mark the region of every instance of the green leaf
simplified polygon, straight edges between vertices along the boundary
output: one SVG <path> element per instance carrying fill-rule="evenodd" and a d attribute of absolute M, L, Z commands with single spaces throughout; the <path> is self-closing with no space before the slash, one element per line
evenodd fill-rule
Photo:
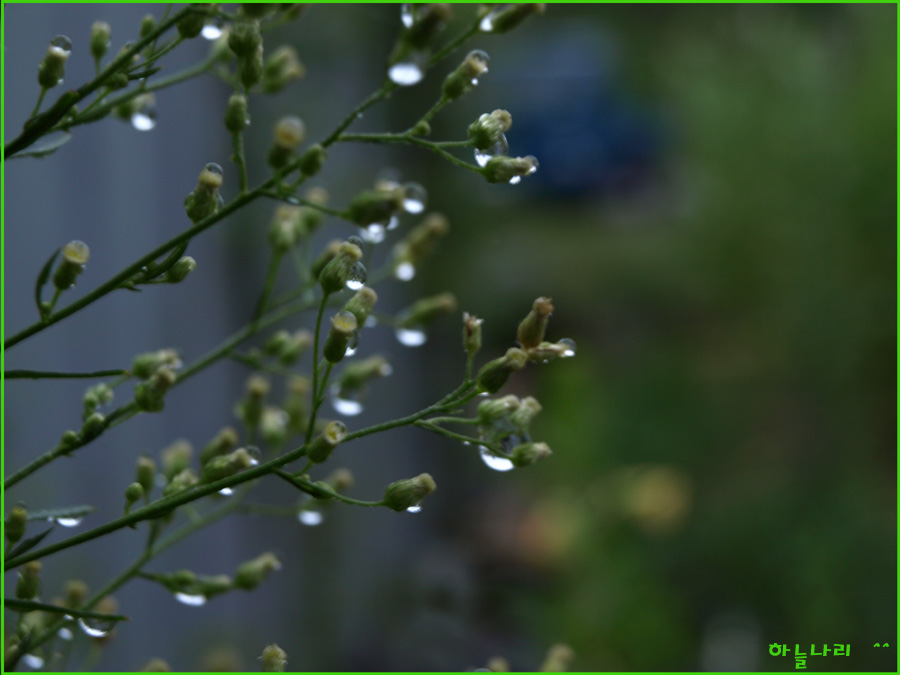
<path fill-rule="evenodd" d="M 71 140 L 73 134 L 68 131 L 59 131 L 43 137 L 32 145 L 30 150 L 18 153 L 9 159 L 29 156 L 36 157 L 43 157 L 52 154 L 62 146 Z"/>
<path fill-rule="evenodd" d="M 46 318 L 46 314 L 42 306 L 42 293 L 43 289 L 50 277 L 51 271 L 54 263 L 62 248 L 57 248 L 42 268 L 36 281 L 35 292 L 35 299 L 40 316 L 42 320 Z"/>
<path fill-rule="evenodd" d="M 54 528 L 52 525 L 51 527 L 42 533 L 30 538 L 23 540 L 19 544 L 6 554 L 5 559 L 10 560 L 24 553 L 38 545 Z"/>
<path fill-rule="evenodd" d="M 129 617 L 122 615 L 109 614 L 69 608 L 55 605 L 26 600 L 6 598 L 3 603 L 7 609 L 18 612 L 43 611 L 45 612 L 63 614 L 76 617 L 95 619 L 113 622 L 124 621 L 130 621 Z"/>
<path fill-rule="evenodd" d="M 75 505 L 77 506 L 64 507 L 28 512 L 28 520 L 55 520 L 59 518 L 81 518 L 97 509 L 89 505 Z"/>

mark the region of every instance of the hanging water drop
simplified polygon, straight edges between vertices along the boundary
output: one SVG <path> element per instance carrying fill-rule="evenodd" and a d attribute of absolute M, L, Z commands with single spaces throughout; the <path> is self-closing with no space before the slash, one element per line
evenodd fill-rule
<path fill-rule="evenodd" d="M 347 242 L 355 245 L 361 248 L 363 247 L 363 241 L 359 236 L 352 235 L 347 238 Z"/>
<path fill-rule="evenodd" d="M 157 110 L 155 105 L 149 101 L 141 105 L 131 116 L 130 121 L 134 129 L 141 131 L 149 131 L 155 128 L 157 121 Z"/>
<path fill-rule="evenodd" d="M 407 261 L 405 261 L 398 264 L 394 269 L 393 273 L 395 278 L 401 281 L 409 281 L 413 279 L 415 275 L 415 268 L 413 264 Z"/>
<path fill-rule="evenodd" d="M 83 517 L 58 517 L 54 519 L 56 523 L 63 527 L 75 527 L 81 524 Z"/>
<path fill-rule="evenodd" d="M 300 203 L 299 199 L 295 197 L 289 197 L 286 200 L 288 204 L 294 205 L 299 205 Z"/>
<path fill-rule="evenodd" d="M 363 410 L 363 405 L 359 400 L 359 395 L 357 391 L 343 391 L 338 384 L 334 384 L 330 390 L 332 407 L 339 413 L 346 416 L 354 416 L 360 414 Z"/>
<path fill-rule="evenodd" d="M 397 228 L 399 224 L 399 220 L 396 216 L 392 215 L 389 219 L 386 228 L 388 230 L 393 230 Z"/>
<path fill-rule="evenodd" d="M 359 344 L 359 336 L 357 331 L 350 337 L 345 353 L 345 357 L 351 357 L 357 352 Z"/>
<path fill-rule="evenodd" d="M 201 32 L 202 38 L 209 40 L 215 40 L 222 36 L 222 27 L 221 20 L 217 19 L 213 19 L 205 24 Z"/>
<path fill-rule="evenodd" d="M 488 54 L 481 50 L 473 50 L 466 56 L 466 61 L 475 63 L 472 72 L 477 72 L 478 74 L 472 76 L 470 82 L 472 86 L 477 86 L 479 82 L 479 77 L 489 71 L 490 58 Z"/>
<path fill-rule="evenodd" d="M 347 288 L 351 290 L 356 291 L 360 289 L 364 286 L 367 279 L 367 271 L 365 267 L 361 262 L 357 261 L 351 266 L 351 275 L 346 284 Z"/>
<path fill-rule="evenodd" d="M 370 314 L 366 319 L 363 325 L 368 328 L 373 327 L 377 325 L 377 320 L 374 316 Z"/>
<path fill-rule="evenodd" d="M 60 639 L 68 641 L 73 639 L 74 635 L 70 629 L 66 627 L 61 627 L 57 633 L 57 635 Z"/>
<path fill-rule="evenodd" d="M 402 86 L 411 86 L 421 81 L 424 76 L 424 70 L 419 64 L 412 60 L 401 62 L 391 65 L 388 71 L 389 78 L 396 84 Z"/>
<path fill-rule="evenodd" d="M 576 353 L 576 345 L 575 341 L 570 338 L 564 338 L 558 341 L 558 345 L 564 345 L 565 347 L 564 351 L 561 353 L 561 357 L 564 358 L 573 357 Z"/>
<path fill-rule="evenodd" d="M 414 14 L 414 5 L 411 3 L 405 3 L 401 5 L 401 21 L 404 27 L 409 28 L 413 25 L 415 17 Z"/>
<path fill-rule="evenodd" d="M 178 592 L 174 594 L 174 598 L 179 602 L 187 606 L 196 607 L 203 606 L 207 601 L 206 595 L 200 594 L 195 594 L 183 592 Z"/>
<path fill-rule="evenodd" d="M 410 347 L 415 347 L 423 345 L 427 339 L 426 333 L 421 328 L 407 327 L 401 327 L 396 329 L 395 334 L 397 339 L 402 345 Z"/>
<path fill-rule="evenodd" d="M 422 213 L 425 209 L 427 197 L 427 193 L 424 187 L 420 184 L 411 182 L 405 184 L 402 188 L 402 196 L 403 208 L 407 213 L 414 214 Z"/>
<path fill-rule="evenodd" d="M 231 488 L 225 487 L 227 488 L 223 488 L 217 493 L 223 496 L 229 496 L 233 495 L 233 489 Z"/>
<path fill-rule="evenodd" d="M 250 456 L 250 460 L 251 466 L 258 466 L 262 458 L 262 452 L 257 446 L 246 446 L 245 449 Z"/>
<path fill-rule="evenodd" d="M 378 244 L 384 240 L 387 227 L 384 223 L 375 222 L 361 229 L 360 234 L 364 241 L 374 244 Z"/>
<path fill-rule="evenodd" d="M 298 519 L 301 524 L 312 527 L 320 525 L 323 521 L 323 516 L 320 511 L 313 509 L 301 509 L 298 514 Z"/>
<path fill-rule="evenodd" d="M 421 504 L 415 504 L 410 506 L 405 510 L 409 513 L 419 513 L 423 510 Z"/>
<path fill-rule="evenodd" d="M 511 460 L 497 455 L 495 454 L 485 447 L 481 447 L 480 454 L 483 463 L 491 469 L 500 472 L 504 472 L 512 470 L 514 466 Z"/>
<path fill-rule="evenodd" d="M 43 668 L 44 664 L 44 659 L 38 655 L 28 653 L 30 654 L 25 654 L 22 658 L 26 665 L 30 668 L 37 670 Z"/>
<path fill-rule="evenodd" d="M 480 167 L 484 167 L 491 158 L 498 156 L 507 156 L 509 148 L 505 135 L 501 134 L 500 138 L 494 145 L 487 149 L 475 149 L 474 154 L 475 161 Z"/>
<path fill-rule="evenodd" d="M 50 40 L 50 46 L 58 49 L 67 56 L 71 55 L 72 44 L 69 38 L 63 35 L 58 35 Z"/>
<path fill-rule="evenodd" d="M 113 624 L 111 621 L 104 624 L 89 625 L 83 618 L 78 618 L 77 623 L 82 632 L 91 637 L 97 638 L 104 637 L 112 630 Z"/>

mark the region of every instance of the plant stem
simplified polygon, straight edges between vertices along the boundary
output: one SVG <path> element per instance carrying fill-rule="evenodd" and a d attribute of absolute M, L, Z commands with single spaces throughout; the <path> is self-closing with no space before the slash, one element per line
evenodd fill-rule
<path fill-rule="evenodd" d="M 38 113 L 47 91 L 46 87 L 41 87 L 41 88 L 36 104 L 29 117 L 31 118 L 35 117 Z"/>
<path fill-rule="evenodd" d="M 305 441 L 305 445 L 309 444 L 313 434 L 319 402 L 318 397 L 319 351 L 321 324 L 327 301 L 329 294 L 323 291 L 316 318 L 314 336 L 314 346 L 312 358 L 312 369 L 311 407 L 310 416 Z"/>
<path fill-rule="evenodd" d="M 400 134 L 384 134 L 344 134 L 338 137 L 337 142 L 397 143 L 415 145 L 426 148 L 438 154 L 448 161 L 455 165 L 480 174 L 483 170 L 477 166 L 463 161 L 443 149 L 445 143 L 438 143 L 426 140 L 406 133 Z M 460 147 L 467 145 L 464 141 Z M 457 147 L 453 145 L 447 147 Z"/>
<path fill-rule="evenodd" d="M 248 179 L 243 138 L 243 133 L 240 131 L 232 134 L 234 152 L 232 158 L 234 162 L 239 168 L 240 190 L 241 194 L 245 194 L 248 190 Z"/>
<path fill-rule="evenodd" d="M 361 116 L 364 111 L 387 96 L 399 86 L 386 77 L 380 88 L 352 110 L 348 115 L 328 137 L 322 142 L 322 146 L 326 148 L 338 140 L 338 137 L 355 121 Z"/>
<path fill-rule="evenodd" d="M 492 451 L 495 449 L 493 445 L 482 440 L 474 437 L 456 433 L 443 428 L 434 423 L 430 420 L 421 420 L 415 423 L 415 426 L 434 432 L 465 443 L 470 443 L 475 445 L 479 445 L 490 448 Z"/>
<path fill-rule="evenodd" d="M 129 375 L 128 371 L 119 369 L 113 369 L 79 373 L 47 371 L 19 370 L 4 371 L 4 379 L 65 379 L 105 377 L 121 375 Z"/>
<path fill-rule="evenodd" d="M 251 325 L 251 330 L 255 330 L 266 310 L 274 285 L 280 263 L 283 257 L 281 253 L 277 252 L 273 252 L 271 256 L 263 289 L 255 311 Z"/>

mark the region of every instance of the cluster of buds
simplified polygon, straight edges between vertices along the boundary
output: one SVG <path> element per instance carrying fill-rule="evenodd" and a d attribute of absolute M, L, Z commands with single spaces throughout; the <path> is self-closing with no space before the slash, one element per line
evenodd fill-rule
<path fill-rule="evenodd" d="M 87 419 L 99 406 L 108 404 L 112 402 L 114 395 L 112 388 L 108 385 L 104 383 L 98 383 L 87 388 L 82 399 L 84 408 L 82 418 Z"/>
<path fill-rule="evenodd" d="M 231 427 L 224 427 L 204 446 L 200 453 L 199 458 L 201 466 L 206 464 L 211 460 L 216 457 L 227 455 L 237 448 L 239 442 L 239 438 L 236 430 Z"/>
<path fill-rule="evenodd" d="M 247 90 L 261 80 L 264 69 L 264 61 L 263 42 L 258 20 L 245 14 L 232 26 L 227 39 L 228 45 L 237 57 L 239 77 L 244 86 Z"/>
<path fill-rule="evenodd" d="M 138 384 L 135 389 L 135 402 L 140 410 L 146 412 L 161 412 L 164 407 L 164 398 L 169 389 L 176 383 L 177 376 L 174 370 L 168 366 L 162 366 L 144 382 Z"/>
<path fill-rule="evenodd" d="M 188 194 L 184 202 L 186 213 L 193 222 L 197 222 L 214 214 L 220 207 L 223 201 L 219 191 L 223 181 L 223 169 L 218 163 L 208 163 L 200 173 L 195 190 Z"/>
<path fill-rule="evenodd" d="M 313 343 L 312 333 L 306 329 L 301 329 L 293 333 L 284 330 L 280 330 L 273 334 L 266 342 L 263 348 L 263 353 L 278 360 L 281 364 L 287 366 L 296 362 L 299 358 Z"/>
<path fill-rule="evenodd" d="M 265 647 L 260 658 L 262 661 L 262 672 L 284 672 L 287 664 L 287 656 L 286 652 L 274 643 Z"/>
<path fill-rule="evenodd" d="M 443 215 L 436 213 L 431 213 L 418 225 L 411 230 L 406 237 L 395 245 L 393 252 L 394 256 L 393 263 L 395 277 L 403 281 L 412 279 L 418 266 L 431 255 L 437 241 L 446 235 L 449 229 L 448 221 Z"/>
<path fill-rule="evenodd" d="M 565 338 L 555 343 L 547 342 L 544 338 L 548 322 L 554 308 L 550 299 L 545 297 L 539 297 L 534 301 L 532 309 L 519 325 L 517 333 L 517 339 L 522 349 L 527 353 L 529 360 L 545 362 L 557 358 L 567 358 L 575 355 L 576 346 L 573 340 Z"/>
<path fill-rule="evenodd" d="M 507 451 L 509 460 L 517 467 L 527 466 L 550 455 L 551 451 L 547 443 L 530 441 L 530 424 L 542 407 L 532 396 L 521 400 L 512 394 L 497 399 L 484 401 L 479 404 L 477 412 L 481 438 L 492 444 L 499 444 Z"/>

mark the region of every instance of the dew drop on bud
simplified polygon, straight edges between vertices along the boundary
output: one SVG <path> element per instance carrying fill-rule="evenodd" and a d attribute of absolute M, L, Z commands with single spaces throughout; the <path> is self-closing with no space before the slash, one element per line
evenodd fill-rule
<path fill-rule="evenodd" d="M 191 594 L 189 593 L 179 592 L 174 594 L 175 599 L 179 602 L 188 606 L 196 607 L 203 606 L 207 600 L 206 596 L 202 594 Z"/>
<path fill-rule="evenodd" d="M 411 3 L 405 3 L 401 5 L 401 21 L 405 28 L 409 28 L 414 24 L 414 5 Z"/>
<path fill-rule="evenodd" d="M 494 10 L 488 13 L 481 21 L 479 25 L 479 30 L 483 32 L 492 32 L 494 28 L 494 20 L 499 11 Z"/>
<path fill-rule="evenodd" d="M 355 245 L 361 248 L 363 247 L 363 240 L 359 237 L 352 235 L 347 238 L 347 242 Z"/>
<path fill-rule="evenodd" d="M 30 654 L 26 654 L 22 657 L 25 664 L 30 668 L 37 670 L 43 668 L 44 664 L 44 659 L 38 655 L 28 653 Z"/>
<path fill-rule="evenodd" d="M 298 514 L 298 520 L 300 523 L 311 527 L 319 525 L 323 522 L 323 516 L 320 511 L 313 509 L 301 509 Z"/>
<path fill-rule="evenodd" d="M 420 328 L 410 327 L 406 328 L 402 327 L 396 329 L 395 334 L 398 340 L 402 345 L 410 347 L 415 347 L 423 345 L 426 342 L 427 338 L 425 331 Z"/>
<path fill-rule="evenodd" d="M 498 156 L 507 156 L 509 148 L 505 135 L 501 134 L 500 139 L 490 149 L 475 149 L 474 154 L 475 160 L 479 167 L 484 167 L 491 158 Z"/>
<path fill-rule="evenodd" d="M 348 289 L 355 291 L 359 290 L 364 286 L 367 279 L 367 271 L 365 267 L 361 262 L 357 261 L 352 265 L 350 278 L 347 280 L 346 285 Z"/>
<path fill-rule="evenodd" d="M 215 40 L 222 36 L 222 27 L 221 20 L 217 19 L 213 19 L 212 21 L 208 21 L 204 26 L 201 32 L 202 37 L 207 40 Z"/>
<path fill-rule="evenodd" d="M 480 454 L 483 463 L 491 469 L 500 472 L 504 472 L 512 470 L 514 466 L 511 460 L 497 455 L 493 453 L 485 447 L 481 447 Z"/>
<path fill-rule="evenodd" d="M 156 127 L 157 121 L 157 110 L 155 105 L 151 103 L 143 103 L 131 116 L 130 121 L 134 129 L 141 131 L 149 131 Z"/>
<path fill-rule="evenodd" d="M 50 46 L 60 50 L 67 56 L 71 55 L 72 45 L 70 39 L 63 35 L 58 35 L 50 40 Z"/>
<path fill-rule="evenodd" d="M 388 76 L 395 84 L 402 86 L 411 86 L 416 84 L 422 80 L 424 76 L 424 69 L 422 65 L 424 60 L 419 53 L 415 53 L 408 59 L 394 64 L 389 67 Z"/>
<path fill-rule="evenodd" d="M 357 331 L 350 337 L 345 353 L 345 357 L 351 357 L 357 352 L 359 344 L 359 336 Z"/>
<path fill-rule="evenodd" d="M 112 629 L 113 624 L 109 622 L 101 623 L 91 620 L 90 625 L 84 618 L 78 618 L 77 623 L 80 629 L 88 636 L 96 638 L 105 637 Z"/>
<path fill-rule="evenodd" d="M 384 223 L 376 222 L 377 223 L 372 223 L 360 230 L 361 237 L 365 241 L 374 244 L 378 244 L 384 240 L 387 227 Z"/>
<path fill-rule="evenodd" d="M 363 404 L 359 401 L 357 392 L 353 391 L 349 392 L 343 391 L 337 384 L 330 389 L 332 407 L 339 413 L 345 416 L 354 416 L 360 414 L 363 410 Z"/>
<path fill-rule="evenodd" d="M 425 209 L 427 197 L 427 193 L 424 187 L 420 184 L 411 182 L 405 184 L 402 188 L 403 209 L 408 213 L 413 214 L 417 214 L 422 213 Z"/>
<path fill-rule="evenodd" d="M 405 510 L 409 513 L 419 513 L 423 510 L 421 504 L 415 504 L 410 506 Z"/>
<path fill-rule="evenodd" d="M 561 357 L 566 358 L 575 356 L 576 352 L 576 345 L 575 341 L 570 338 L 564 338 L 559 340 L 558 344 L 566 347 L 564 351 L 562 352 Z"/>
<path fill-rule="evenodd" d="M 82 517 L 58 517 L 54 519 L 56 523 L 63 527 L 67 527 L 71 528 L 80 525 L 83 519 Z"/>
<path fill-rule="evenodd" d="M 230 496 L 234 493 L 232 488 L 225 487 L 227 488 L 222 488 L 218 493 L 223 496 Z"/>

